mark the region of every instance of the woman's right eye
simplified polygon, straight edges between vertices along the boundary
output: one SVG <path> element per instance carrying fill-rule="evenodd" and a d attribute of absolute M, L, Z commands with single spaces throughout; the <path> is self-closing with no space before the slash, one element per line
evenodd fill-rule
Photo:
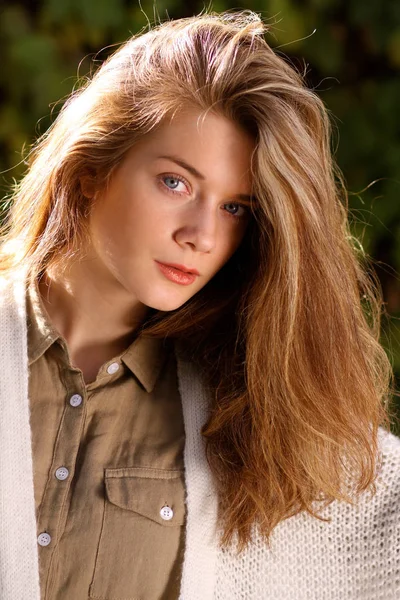
<path fill-rule="evenodd" d="M 168 177 L 164 178 L 164 181 L 168 187 L 175 189 L 180 182 L 177 178 L 171 177 Z"/>
<path fill-rule="evenodd" d="M 178 190 L 179 184 L 182 184 L 187 191 L 189 186 L 185 180 L 181 177 L 176 175 L 169 174 L 165 175 L 161 175 L 158 179 L 162 182 L 162 186 L 167 189 L 170 193 L 180 194 L 185 192 L 184 188 L 183 190 Z"/>

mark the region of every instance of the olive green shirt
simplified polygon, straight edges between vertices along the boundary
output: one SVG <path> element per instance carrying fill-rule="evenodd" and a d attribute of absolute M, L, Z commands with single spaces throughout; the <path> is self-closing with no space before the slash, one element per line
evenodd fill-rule
<path fill-rule="evenodd" d="M 65 342 L 51 324 L 41 300 L 36 283 L 31 283 L 27 293 L 29 381 L 33 459 L 41 592 L 41 600 L 149 600 L 178 598 L 183 556 L 185 511 L 184 492 L 184 428 L 181 402 L 178 390 L 175 358 L 171 345 L 149 338 L 137 338 L 127 350 L 101 367 L 94 382 L 86 385 L 81 371 L 71 365 Z"/>

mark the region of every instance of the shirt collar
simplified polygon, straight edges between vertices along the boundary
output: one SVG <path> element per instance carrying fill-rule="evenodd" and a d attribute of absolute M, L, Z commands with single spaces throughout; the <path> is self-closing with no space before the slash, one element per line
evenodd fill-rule
<path fill-rule="evenodd" d="M 162 340 L 148 337 L 140 336 L 134 340 L 128 348 L 114 360 L 121 359 L 148 393 L 153 390 L 165 360 L 166 356 L 165 346 Z M 30 366 L 42 356 L 54 342 L 58 341 L 62 344 L 63 338 L 51 323 L 50 318 L 44 306 L 41 298 L 37 279 L 32 279 L 29 283 L 27 293 L 28 345 L 28 365 Z"/>
<path fill-rule="evenodd" d="M 135 340 L 121 356 L 121 360 L 132 372 L 143 386 L 147 392 L 151 392 L 154 388 L 156 382 L 166 358 L 166 351 L 162 340 L 150 337 L 140 336 Z"/>
<path fill-rule="evenodd" d="M 28 343 L 28 365 L 30 366 L 44 354 L 53 343 L 61 337 L 53 326 L 41 300 L 37 278 L 30 280 L 28 287 L 26 299 L 27 309 Z"/>

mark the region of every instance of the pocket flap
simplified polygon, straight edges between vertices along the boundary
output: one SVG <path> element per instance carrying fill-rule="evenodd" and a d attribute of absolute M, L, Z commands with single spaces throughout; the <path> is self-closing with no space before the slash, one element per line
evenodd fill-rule
<path fill-rule="evenodd" d="M 169 470 L 146 467 L 128 467 L 130 468 L 105 469 L 105 483 L 108 500 L 115 505 L 142 515 L 164 526 L 171 527 L 183 524 L 185 515 L 184 482 L 184 470 Z M 172 517 L 168 520 L 162 518 L 160 512 L 165 505 L 172 509 Z M 168 516 L 171 515 L 171 511 L 167 511 Z"/>

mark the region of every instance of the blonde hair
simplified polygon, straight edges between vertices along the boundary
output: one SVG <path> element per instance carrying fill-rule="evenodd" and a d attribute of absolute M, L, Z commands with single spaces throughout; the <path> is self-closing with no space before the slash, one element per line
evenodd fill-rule
<path fill-rule="evenodd" d="M 113 171 L 136 141 L 171 115 L 188 105 L 213 111 L 232 119 L 256 137 L 256 150 L 253 157 L 254 217 L 241 247 L 215 277 L 182 307 L 170 313 L 153 313 L 142 329 L 145 334 L 178 339 L 202 372 L 210 392 L 210 414 L 204 430 L 208 460 L 218 487 L 223 546 L 238 538 L 240 551 L 249 542 L 255 525 L 268 543 L 274 527 L 283 520 L 304 510 L 318 518 L 315 502 L 351 501 L 368 489 L 375 493 L 378 426 L 389 428 L 388 405 L 391 367 L 378 339 L 381 304 L 377 283 L 366 262 L 354 249 L 347 222 L 347 198 L 340 173 L 332 159 L 330 122 L 324 104 L 289 63 L 270 48 L 265 39 L 267 25 L 252 11 L 209 13 L 164 23 L 127 41 L 65 105 L 55 122 L 34 148 L 30 170 L 15 191 L 3 246 L 0 267 L 4 272 L 23 262 L 34 275 L 46 269 L 60 254 L 73 253 L 85 234 L 90 201 L 81 194 L 80 177 L 91 176 L 98 186 L 106 185 Z"/>

